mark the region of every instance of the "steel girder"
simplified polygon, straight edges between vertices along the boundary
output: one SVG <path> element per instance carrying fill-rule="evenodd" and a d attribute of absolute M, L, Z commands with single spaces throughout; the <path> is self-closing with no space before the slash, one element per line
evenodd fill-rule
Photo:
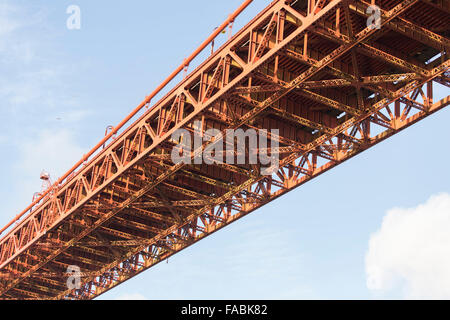
<path fill-rule="evenodd" d="M 450 15 L 441 5 L 424 1 L 376 1 L 382 10 L 381 30 L 367 28 L 365 9 L 369 5 L 362 1 L 279 1 L 273 2 L 244 28 L 143 115 L 50 193 L 21 221 L 0 240 L 0 297 L 6 299 L 91 299 L 101 294 L 343 162 L 448 105 L 449 96 L 437 101 L 433 94 L 433 82 L 448 85 L 449 59 L 448 30 L 438 31 L 436 17 L 449 19 Z M 280 167 L 272 176 L 261 175 L 259 166 L 226 164 L 202 165 L 173 164 L 169 156 L 174 144 L 171 133 L 181 128 L 194 132 L 215 128 L 226 134 L 227 128 L 280 129 Z M 78 291 L 66 288 L 67 266 L 80 266 L 83 285 Z M 211 142 L 207 142 L 191 156 L 197 156 Z M 396 43 L 387 48 L 387 43 L 396 38 Z"/>

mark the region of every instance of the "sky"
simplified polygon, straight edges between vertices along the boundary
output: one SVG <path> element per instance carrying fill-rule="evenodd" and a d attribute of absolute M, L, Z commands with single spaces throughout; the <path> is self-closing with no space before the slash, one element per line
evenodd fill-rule
<path fill-rule="evenodd" d="M 450 107 L 435 114 L 205 239 L 103 295 L 97 299 L 420 299 L 450 298 L 450 171 L 449 167 Z M 0 173 L 1 181 L 0 225 L 4 225 L 27 206 L 41 187 L 40 172 L 46 169 L 55 181 L 101 139 L 108 125 L 116 125 L 152 91 L 219 25 L 240 5 L 241 0 L 217 1 L 204 0 L 186 1 L 97 1 L 0 0 Z M 268 4 L 269 0 L 257 0 L 236 20 L 235 31 L 245 24 Z M 81 29 L 67 29 L 67 7 L 78 5 L 81 11 Z M 438 88 L 436 97 L 448 96 L 448 91 Z"/>

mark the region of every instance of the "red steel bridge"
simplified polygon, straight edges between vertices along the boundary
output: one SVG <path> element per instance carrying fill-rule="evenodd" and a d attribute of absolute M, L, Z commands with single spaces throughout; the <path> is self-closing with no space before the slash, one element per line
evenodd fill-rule
<path fill-rule="evenodd" d="M 154 105 L 151 100 L 224 30 L 230 26 L 236 18 L 252 1 L 247 0 L 158 88 L 71 169 L 1 230 L 0 251 L 0 299 L 91 299 L 96 297 L 191 245 L 391 136 L 449 105 L 450 67 L 450 5 L 448 0 L 381 0 L 377 1 L 321 0 L 275 0 L 174 87 Z M 280 166 L 272 175 L 261 175 L 261 164 L 174 164 L 170 157 L 174 144 L 172 133 L 181 128 L 193 132 L 214 128 L 224 132 L 228 129 L 278 129 L 279 148 L 270 151 L 279 154 Z M 74 265 L 81 269 L 81 287 L 72 289 L 67 286 L 67 268 Z M 380 14 L 379 29 L 367 23 L 372 14 L 367 8 L 376 4 Z M 438 85 L 445 94 L 437 98 Z M 203 149 L 191 153 L 192 158 Z"/>

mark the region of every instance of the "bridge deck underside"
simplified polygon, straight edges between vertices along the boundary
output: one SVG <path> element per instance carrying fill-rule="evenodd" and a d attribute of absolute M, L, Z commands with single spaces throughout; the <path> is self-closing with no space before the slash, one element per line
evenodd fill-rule
<path fill-rule="evenodd" d="M 448 105 L 449 97 L 437 97 L 436 86 L 450 87 L 449 55 L 450 15 L 448 1 L 376 1 L 382 12 L 381 29 L 367 28 L 367 3 L 360 1 L 313 1 L 309 8 L 306 1 L 275 1 L 126 130 L 47 197 L 0 241 L 0 297 L 6 299 L 92 299 L 271 201 Z M 170 157 L 175 143 L 171 138 L 174 131 L 181 128 L 193 133 L 213 128 L 225 133 L 226 129 L 278 129 L 279 148 L 267 150 L 279 154 L 279 168 L 271 175 L 262 175 L 261 164 L 174 164 Z M 82 288 L 68 290 L 66 269 L 70 266 L 78 266 L 82 273 Z"/>

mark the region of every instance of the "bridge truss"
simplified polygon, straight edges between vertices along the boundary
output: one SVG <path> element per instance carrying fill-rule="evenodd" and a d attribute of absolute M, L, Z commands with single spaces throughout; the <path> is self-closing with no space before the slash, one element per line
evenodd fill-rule
<path fill-rule="evenodd" d="M 381 29 L 367 27 L 369 2 L 344 0 L 304 1 L 276 0 L 155 104 L 143 103 L 148 110 L 52 189 L 0 239 L 0 299 L 91 299 L 98 296 L 299 186 L 449 105 L 450 96 L 436 99 L 435 87 L 450 87 L 449 37 L 450 15 L 449 1 L 385 0 L 374 2 L 381 10 Z M 261 165 L 203 164 L 174 164 L 170 157 L 174 144 L 171 133 L 180 128 L 193 132 L 214 128 L 224 132 L 228 129 L 278 129 L 279 148 L 280 168 L 271 175 L 261 175 Z M 82 281 L 81 289 L 68 289 L 65 271 L 72 265 L 80 266 Z"/>

